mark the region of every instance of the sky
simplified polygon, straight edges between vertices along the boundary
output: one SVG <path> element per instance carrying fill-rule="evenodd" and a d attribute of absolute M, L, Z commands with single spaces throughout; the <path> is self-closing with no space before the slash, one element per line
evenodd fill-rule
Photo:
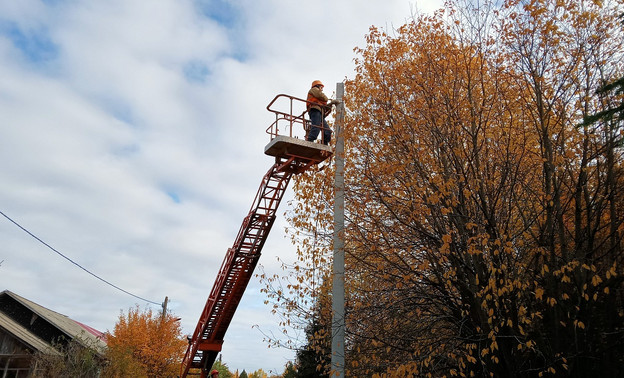
<path fill-rule="evenodd" d="M 278 93 L 304 97 L 313 80 L 323 80 L 326 94 L 332 95 L 338 82 L 354 77 L 354 47 L 363 47 L 370 25 L 390 30 L 404 24 L 414 12 L 429 13 L 441 6 L 441 0 L 323 0 L 313 1 L 273 0 L 118 0 L 96 1 L 66 0 L 0 0 L 0 211 L 41 240 L 37 240 L 5 217 L 0 216 L 0 287 L 104 332 L 112 330 L 121 312 L 135 306 L 156 311 L 167 296 L 169 310 L 180 318 L 184 333 L 192 334 L 224 257 L 251 206 L 261 180 L 274 161 L 262 152 L 270 139 L 265 130 L 275 118 L 265 108 Z M 252 278 L 226 335 L 221 358 L 232 370 L 282 372 L 287 361 L 293 361 L 295 352 L 282 348 L 268 348 L 264 334 L 279 333 L 278 318 L 271 313 L 258 278 Z M 287 263 L 295 260 L 295 248 L 286 237 L 284 213 L 289 210 L 286 198 L 278 211 L 279 216 L 266 243 L 256 272 L 281 273 L 278 257 Z"/>

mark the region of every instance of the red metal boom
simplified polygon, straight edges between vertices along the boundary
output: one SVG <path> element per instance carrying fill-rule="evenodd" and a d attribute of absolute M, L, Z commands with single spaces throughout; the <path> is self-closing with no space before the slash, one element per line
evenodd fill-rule
<path fill-rule="evenodd" d="M 265 153 L 275 157 L 275 163 L 264 176 L 249 213 L 244 219 L 238 234 L 232 247 L 228 249 L 226 255 L 192 337 L 182 363 L 180 377 L 185 378 L 188 374 L 198 375 L 197 371 L 190 373 L 190 369 L 199 369 L 202 378 L 206 377 L 222 347 L 225 334 L 256 266 L 266 239 L 276 218 L 276 213 L 292 175 L 303 172 L 313 165 L 321 162 L 331 155 L 331 149 L 325 145 L 304 141 L 293 136 L 293 126 L 305 125 L 304 112 L 299 116 L 293 116 L 293 105 L 302 102 L 305 107 L 305 100 L 285 95 L 278 95 L 266 109 L 276 114 L 276 120 L 267 131 L 271 137 L 271 141 L 265 148 Z M 285 99 L 290 102 L 289 113 L 271 108 L 279 101 Z M 288 123 L 284 130 L 286 135 L 279 135 L 279 125 L 283 120 Z"/>

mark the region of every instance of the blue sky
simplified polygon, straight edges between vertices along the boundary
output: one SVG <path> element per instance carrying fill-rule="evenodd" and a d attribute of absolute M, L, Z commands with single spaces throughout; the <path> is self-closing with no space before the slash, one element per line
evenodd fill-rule
<path fill-rule="evenodd" d="M 8 21 L 3 23 L 1 28 L 2 34 L 7 37 L 20 52 L 24 60 L 35 65 L 45 66 L 46 63 L 54 61 L 58 56 L 59 46 L 50 39 L 49 31 L 44 28 L 29 30 L 21 27 L 15 22 Z"/>
<path fill-rule="evenodd" d="M 182 318 L 184 331 L 193 331 L 225 253 L 232 244 L 263 177 L 273 161 L 262 152 L 269 140 L 265 130 L 273 119 L 264 107 L 280 92 L 303 97 L 314 79 L 322 79 L 330 96 L 336 83 L 353 76 L 354 47 L 361 46 L 371 24 L 389 29 L 403 24 L 413 11 L 431 12 L 440 2 L 412 2 L 400 0 L 343 1 L 241 0 L 113 0 L 100 2 L 73 0 L 21 0 L 0 2 L 0 210 L 82 266 L 129 292 L 158 303 L 169 297 L 169 309 Z M 111 330 L 121 312 L 135 305 L 151 306 L 106 285 L 61 258 L 9 222 L 0 217 L 0 286 L 102 331 Z M 257 277 L 252 279 L 226 336 L 222 359 L 233 369 L 281 372 L 285 363 L 294 357 L 292 350 L 268 349 L 262 334 L 279 333 L 278 320 L 264 304 Z M 284 200 L 260 262 L 267 274 L 279 273 L 278 257 L 287 262 L 295 259 L 295 249 L 285 237 L 283 213 L 289 210 Z"/>

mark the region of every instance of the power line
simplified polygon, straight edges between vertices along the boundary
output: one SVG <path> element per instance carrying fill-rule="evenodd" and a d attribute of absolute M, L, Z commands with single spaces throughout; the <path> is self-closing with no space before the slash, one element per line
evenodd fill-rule
<path fill-rule="evenodd" d="M 141 297 L 129 292 L 114 284 L 104 279 L 93 273 L 60 252 L 38 237 L 15 221 L 1 211 L 0 210 L 0 214 L 22 230 L 41 243 L 59 255 L 87 273 L 110 286 L 122 292 L 140 300 L 156 305 L 160 306 L 162 304 Z"/>

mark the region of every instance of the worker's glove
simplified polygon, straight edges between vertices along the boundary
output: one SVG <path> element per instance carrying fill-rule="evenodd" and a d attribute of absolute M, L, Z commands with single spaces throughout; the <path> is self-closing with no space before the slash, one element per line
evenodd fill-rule
<path fill-rule="evenodd" d="M 337 105 L 341 103 L 341 100 L 335 99 L 336 100 L 332 100 L 329 102 L 333 105 Z"/>

